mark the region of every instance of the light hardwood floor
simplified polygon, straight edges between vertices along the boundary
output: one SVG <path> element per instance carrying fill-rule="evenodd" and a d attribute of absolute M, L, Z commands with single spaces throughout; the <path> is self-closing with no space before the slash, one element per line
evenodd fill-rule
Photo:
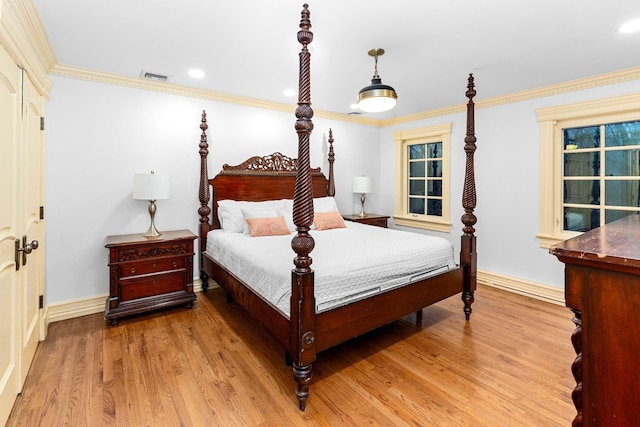
<path fill-rule="evenodd" d="M 397 426 L 569 426 L 576 412 L 569 396 L 575 384 L 569 368 L 575 356 L 569 340 L 573 327 L 568 309 L 487 287 L 479 287 L 470 322 L 466 324 L 458 296 L 424 309 L 420 323 L 414 314 L 318 355 L 313 371 L 310 396 L 304 413 L 298 410 L 291 370 L 284 362 L 284 352 L 267 333 L 251 321 L 237 305 L 227 304 L 220 288 L 199 295 L 193 309 L 176 308 L 124 319 L 119 325 L 110 328 L 100 314 L 50 324 L 48 339 L 40 344 L 23 391 L 17 400 L 7 426 L 233 426 L 250 425 L 273 426 L 352 426 L 374 425 Z"/>

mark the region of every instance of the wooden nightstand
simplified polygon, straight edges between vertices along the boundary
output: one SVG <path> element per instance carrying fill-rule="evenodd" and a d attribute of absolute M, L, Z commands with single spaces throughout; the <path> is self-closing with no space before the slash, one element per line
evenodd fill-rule
<path fill-rule="evenodd" d="M 195 235 L 188 230 L 164 231 L 160 236 L 149 238 L 136 234 L 108 236 L 105 245 L 109 250 L 109 261 L 110 277 L 109 296 L 106 302 L 105 317 L 113 325 L 117 324 L 119 317 L 182 304 L 190 308 L 196 298 L 193 289 L 193 263 Z"/>
<path fill-rule="evenodd" d="M 377 214 L 367 214 L 363 217 L 357 215 L 342 215 L 345 220 L 357 222 L 365 224 L 377 226 L 387 228 L 387 220 L 391 217 Z"/>

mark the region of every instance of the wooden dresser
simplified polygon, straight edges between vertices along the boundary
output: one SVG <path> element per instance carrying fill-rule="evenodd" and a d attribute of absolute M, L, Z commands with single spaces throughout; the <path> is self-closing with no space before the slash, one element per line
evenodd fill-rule
<path fill-rule="evenodd" d="M 551 247 L 550 252 L 565 264 L 565 288 L 566 304 L 575 314 L 573 321 L 577 326 L 571 338 L 577 356 L 571 368 L 577 384 L 572 394 L 573 401 L 578 413 L 574 421 L 573 426 L 640 426 L 640 322 L 637 317 L 640 312 L 640 215 L 632 215 Z"/>
<path fill-rule="evenodd" d="M 106 238 L 106 246 L 109 250 L 109 263 L 110 277 L 109 296 L 106 302 L 105 316 L 112 325 L 117 324 L 120 317 L 165 307 L 183 304 L 190 308 L 196 297 L 193 291 L 193 263 L 195 235 L 188 230 L 164 231 L 159 237 L 148 238 L 138 234 L 110 236 Z"/>
<path fill-rule="evenodd" d="M 365 224 L 377 226 L 387 228 L 387 220 L 391 217 L 377 214 L 366 214 L 363 218 L 359 215 L 355 214 L 356 215 L 342 215 L 345 220 L 357 222 Z"/>

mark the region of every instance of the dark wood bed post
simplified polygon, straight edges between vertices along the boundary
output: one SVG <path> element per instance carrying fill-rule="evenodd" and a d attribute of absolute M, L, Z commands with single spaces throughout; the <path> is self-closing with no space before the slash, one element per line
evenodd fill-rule
<path fill-rule="evenodd" d="M 466 153 L 466 162 L 464 183 L 462 199 L 462 205 L 465 212 L 461 219 L 464 225 L 461 240 L 461 244 L 460 263 L 464 269 L 464 273 L 462 299 L 464 303 L 464 310 L 466 319 L 468 320 L 472 311 L 471 306 L 474 301 L 474 291 L 476 290 L 477 268 L 476 238 L 474 234 L 475 230 L 473 226 L 478 221 L 473 212 L 476 206 L 476 195 L 474 171 L 474 155 L 476 148 L 476 140 L 474 124 L 474 105 L 473 98 L 476 94 L 473 74 L 469 74 L 466 95 L 469 99 L 467 106 L 467 129 L 464 149 Z"/>
<path fill-rule="evenodd" d="M 329 132 L 329 136 L 328 140 L 329 144 L 328 158 L 329 166 L 328 179 L 329 181 L 327 191 L 327 196 L 335 197 L 334 169 L 333 164 L 335 160 L 335 155 L 333 147 L 334 140 L 333 137 L 332 130 L 330 127 Z"/>
<path fill-rule="evenodd" d="M 315 316 L 314 273 L 311 267 L 312 260 L 309 254 L 314 248 L 315 242 L 309 231 L 314 217 L 309 142 L 311 133 L 313 129 L 310 90 L 310 54 L 307 47 L 313 40 L 308 4 L 304 4 L 301 14 L 300 30 L 297 34 L 297 39 L 303 45 L 299 57 L 299 89 L 298 106 L 295 111 L 296 119 L 295 128 L 298 135 L 298 167 L 296 175 L 293 204 L 293 220 L 298 233 L 293 237 L 291 245 L 296 254 L 294 261 L 295 267 L 292 271 L 291 318 L 291 351 L 293 359 L 293 375 L 297 383 L 296 392 L 300 409 L 304 411 L 309 393 L 309 383 L 311 379 L 312 364 L 315 360 Z"/>
<path fill-rule="evenodd" d="M 206 111 L 203 110 L 202 115 L 200 129 L 202 130 L 199 147 L 199 153 L 201 158 L 199 194 L 199 200 L 201 205 L 198 211 L 200 218 L 199 234 L 200 238 L 199 241 L 200 247 L 199 256 L 200 276 L 202 283 L 202 289 L 205 293 L 208 288 L 208 277 L 203 268 L 203 254 L 206 248 L 206 235 L 210 228 L 209 223 L 209 217 L 211 210 L 209 206 L 210 194 L 208 179 L 208 170 L 207 166 L 208 146 L 206 133 L 208 126 L 206 116 Z"/>

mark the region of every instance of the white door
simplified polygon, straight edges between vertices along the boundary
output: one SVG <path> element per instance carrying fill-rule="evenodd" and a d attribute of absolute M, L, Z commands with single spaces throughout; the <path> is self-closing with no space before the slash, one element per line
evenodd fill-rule
<path fill-rule="evenodd" d="M 19 317 L 20 343 L 19 354 L 20 390 L 24 383 L 39 340 L 39 319 L 40 315 L 39 296 L 43 295 L 44 271 L 44 229 L 40 209 L 44 204 L 44 133 L 41 129 L 42 106 L 43 100 L 28 78 L 27 73 L 23 72 L 22 86 L 23 90 L 23 106 L 19 155 L 18 168 L 19 183 L 18 190 L 19 209 L 18 224 L 21 235 L 26 237 L 26 243 L 34 249 L 22 259 L 28 261 L 20 267 L 18 278 L 19 290 Z"/>
<path fill-rule="evenodd" d="M 44 198 L 44 138 L 39 119 L 43 114 L 43 97 L 38 94 L 25 72 L 19 68 L 4 49 L 0 45 L 0 115 L 2 122 L 0 129 L 0 425 L 4 425 L 9 415 L 16 397 L 21 390 L 33 359 L 41 331 L 39 296 L 43 294 L 44 275 L 43 224 L 39 214 Z M 26 244 L 32 251 L 26 256 L 24 250 L 16 254 L 16 246 L 23 250 Z"/>
<path fill-rule="evenodd" d="M 18 354 L 18 277 L 15 259 L 15 242 L 18 238 L 17 203 L 18 178 L 17 171 L 18 143 L 18 132 L 21 94 L 20 81 L 21 71 L 0 45 L 0 115 L 2 122 L 0 129 L 0 425 L 4 425 L 8 417 L 19 389 Z"/>

